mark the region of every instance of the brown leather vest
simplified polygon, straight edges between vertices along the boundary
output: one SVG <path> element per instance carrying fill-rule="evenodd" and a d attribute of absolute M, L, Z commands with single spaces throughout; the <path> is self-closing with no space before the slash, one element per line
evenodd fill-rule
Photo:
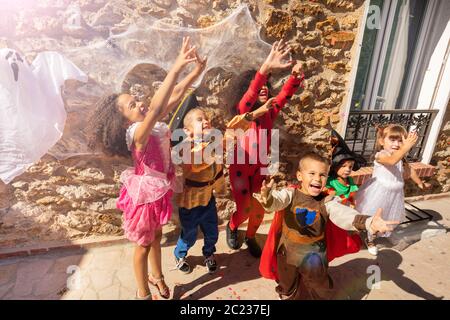
<path fill-rule="evenodd" d="M 287 263 L 297 265 L 302 261 L 304 254 L 311 251 L 325 251 L 325 245 L 324 241 L 325 233 L 325 226 L 328 216 L 325 205 L 325 201 L 326 195 L 322 194 L 316 197 L 306 195 L 295 189 L 292 201 L 289 207 L 285 208 L 285 213 L 283 221 L 282 232 L 279 246 L 284 245 L 287 252 Z"/>

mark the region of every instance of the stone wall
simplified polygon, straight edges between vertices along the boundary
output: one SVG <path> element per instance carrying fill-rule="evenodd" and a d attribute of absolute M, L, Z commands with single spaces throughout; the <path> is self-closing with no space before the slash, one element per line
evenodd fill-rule
<path fill-rule="evenodd" d="M 449 102 L 438 137 L 430 164 L 436 167 L 436 172 L 434 176 L 426 178 L 421 178 L 425 181 L 431 184 L 431 188 L 427 190 L 420 190 L 412 180 L 407 180 L 405 184 L 405 196 L 418 196 L 430 194 L 435 194 L 449 192 L 450 190 L 450 102 Z"/>
<path fill-rule="evenodd" d="M 443 122 L 439 135 L 431 162 L 431 164 L 436 166 L 437 170 L 436 175 L 432 178 L 430 182 L 434 186 L 430 193 L 434 193 L 449 192 L 450 190 L 450 102 L 449 102 Z"/>
<path fill-rule="evenodd" d="M 261 27 L 261 37 L 270 43 L 283 38 L 293 47 L 292 58 L 303 62 L 306 78 L 305 89 L 298 92 L 280 114 L 275 127 L 280 129 L 281 149 L 281 171 L 276 177 L 277 181 L 283 183 L 293 178 L 299 156 L 307 151 L 314 150 L 324 154 L 328 153 L 329 119 L 335 128 L 343 118 L 343 108 L 351 68 L 356 47 L 355 43 L 363 12 L 363 0 L 322 0 L 308 1 L 286 0 L 243 1 L 229 0 L 153 0 L 125 1 L 127 9 L 114 5 L 115 1 L 97 0 L 76 0 L 82 11 L 81 27 L 76 29 L 65 28 L 63 24 L 64 17 L 58 10 L 56 1 L 41 1 L 41 7 L 33 7 L 18 14 L 10 11 L 0 24 L 0 46 L 16 47 L 26 52 L 29 60 L 40 50 L 50 49 L 54 43 L 71 46 L 104 37 L 109 32 L 120 33 L 135 16 L 152 16 L 177 25 L 196 27 L 206 27 L 219 21 L 228 14 L 240 3 L 247 3 L 254 18 Z M 130 162 L 126 159 L 99 157 L 79 157 L 61 161 L 46 156 L 23 175 L 17 178 L 8 186 L 0 185 L 0 247 L 16 244 L 25 244 L 36 240 L 71 239 L 102 234 L 122 234 L 120 213 L 114 207 L 119 188 L 118 175 Z M 231 89 L 236 76 L 218 70 L 210 70 L 199 89 L 198 94 L 201 105 L 208 109 L 214 126 L 223 129 L 226 121 L 232 117 L 229 101 L 233 100 Z M 130 75 L 123 85 L 124 89 L 136 93 L 152 90 L 151 83 L 162 79 L 163 73 L 144 74 L 145 66 L 138 66 Z M 221 219 L 227 219 L 235 207 L 229 193 L 218 200 Z M 273 75 L 274 93 L 279 90 L 286 73 Z M 108 31 L 106 24 L 115 26 Z"/>

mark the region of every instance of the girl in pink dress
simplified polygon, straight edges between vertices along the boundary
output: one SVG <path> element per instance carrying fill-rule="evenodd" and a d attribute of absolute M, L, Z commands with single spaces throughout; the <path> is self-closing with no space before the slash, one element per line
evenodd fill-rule
<path fill-rule="evenodd" d="M 118 155 L 128 155 L 131 150 L 135 168 L 129 168 L 123 172 L 120 179 L 123 185 L 116 206 L 123 211 L 123 227 L 127 238 L 136 243 L 134 258 L 134 268 L 137 285 L 136 299 L 142 299 L 151 300 L 150 283 L 158 289 L 160 296 L 166 299 L 170 297 L 170 292 L 164 280 L 161 264 L 161 248 L 162 226 L 169 221 L 172 211 L 171 199 L 174 188 L 174 168 L 170 158 L 170 131 L 167 125 L 161 121 L 177 104 L 194 81 L 203 71 L 206 64 L 206 59 L 202 60 L 196 55 L 195 47 L 190 47 L 188 38 L 184 38 L 181 51 L 176 60 L 174 65 L 153 97 L 149 107 L 128 94 L 112 95 L 105 98 L 97 104 L 92 123 L 95 130 L 91 143 L 92 147 L 99 143 L 107 153 Z M 196 65 L 193 71 L 184 78 L 179 84 L 175 85 L 179 74 L 186 65 L 196 60 Z M 148 275 L 148 261 L 152 272 Z"/>

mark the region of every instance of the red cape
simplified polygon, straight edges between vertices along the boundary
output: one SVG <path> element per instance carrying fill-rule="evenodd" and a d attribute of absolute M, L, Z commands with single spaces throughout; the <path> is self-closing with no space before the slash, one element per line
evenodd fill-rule
<path fill-rule="evenodd" d="M 285 212 L 283 210 L 275 213 L 262 253 L 260 262 L 259 271 L 264 278 L 270 279 L 278 281 L 277 255 L 277 249 L 281 234 L 283 220 Z M 348 254 L 358 252 L 361 246 L 361 240 L 358 234 L 354 234 L 350 235 L 347 231 L 338 227 L 328 219 L 325 236 L 327 247 L 327 258 L 329 262 L 338 257 Z"/>
<path fill-rule="evenodd" d="M 327 257 L 328 262 L 330 262 L 336 258 L 349 254 L 358 252 L 360 250 L 362 242 L 360 236 L 357 234 L 351 234 L 335 225 L 329 218 L 326 227 L 326 233 Z"/>
<path fill-rule="evenodd" d="M 282 223 L 284 216 L 284 210 L 276 212 L 269 231 L 261 256 L 259 270 L 261 274 L 264 278 L 270 279 L 278 281 L 277 255 L 276 257 L 278 244 L 280 239 L 282 227 Z"/>

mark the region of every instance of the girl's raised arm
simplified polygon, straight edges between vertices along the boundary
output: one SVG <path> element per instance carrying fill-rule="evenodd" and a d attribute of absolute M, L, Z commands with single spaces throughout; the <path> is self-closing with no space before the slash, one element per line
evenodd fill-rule
<path fill-rule="evenodd" d="M 150 103 L 149 109 L 141 125 L 137 127 L 134 137 L 134 142 L 138 150 L 144 148 L 155 124 L 159 118 L 164 108 L 166 107 L 175 85 L 178 76 L 181 71 L 187 64 L 196 60 L 194 53 L 195 51 L 195 47 L 189 48 L 189 37 L 185 37 L 183 40 L 182 48 L 173 66 L 164 80 L 161 86 L 156 92 Z"/>
<path fill-rule="evenodd" d="M 408 136 L 404 141 L 403 145 L 397 150 L 390 155 L 381 153 L 376 158 L 377 162 L 384 165 L 394 165 L 404 158 L 406 154 L 410 151 L 417 141 L 418 137 L 416 132 L 412 132 L 408 134 Z"/>
<path fill-rule="evenodd" d="M 285 46 L 287 45 L 281 40 L 274 43 L 268 56 L 256 74 L 244 96 L 241 99 L 237 107 L 238 114 L 244 114 L 251 111 L 252 108 L 258 97 L 259 92 L 263 85 L 267 82 L 267 78 L 270 73 L 275 70 L 288 68 L 292 65 L 292 61 L 284 62 L 284 60 L 289 54 L 292 48 Z"/>
<path fill-rule="evenodd" d="M 272 119 L 275 119 L 281 110 L 292 97 L 300 86 L 304 87 L 302 83 L 304 79 L 304 74 L 302 70 L 302 64 L 299 62 L 295 64 L 292 70 L 291 75 L 283 86 L 281 90 L 277 96 L 275 101 L 273 110 L 271 111 L 271 115 Z"/>
<path fill-rule="evenodd" d="M 197 78 L 201 75 L 205 68 L 207 63 L 207 58 L 202 59 L 195 53 L 196 59 L 196 65 L 193 71 L 191 72 L 174 87 L 172 94 L 166 107 L 162 113 L 159 119 L 162 119 L 174 109 L 174 107 L 178 105 L 180 100 L 182 99 L 186 92 L 191 86 Z"/>

